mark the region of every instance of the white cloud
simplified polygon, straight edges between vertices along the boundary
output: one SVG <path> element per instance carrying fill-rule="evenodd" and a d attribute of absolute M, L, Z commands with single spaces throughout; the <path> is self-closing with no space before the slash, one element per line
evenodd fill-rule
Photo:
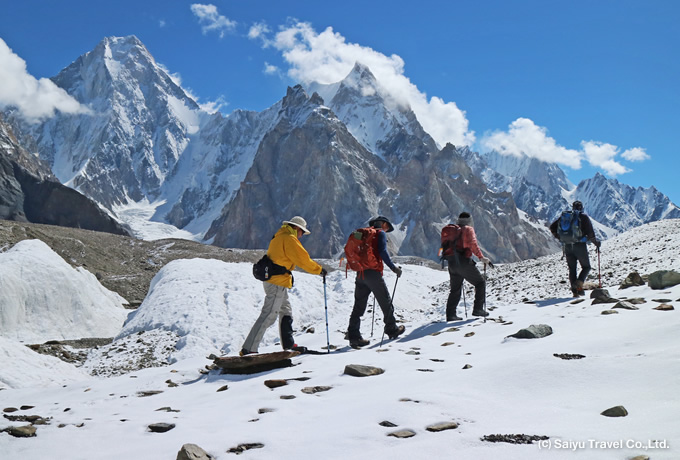
<path fill-rule="evenodd" d="M 289 66 L 288 75 L 295 80 L 304 83 L 316 81 L 323 84 L 334 83 L 346 77 L 357 61 L 369 67 L 393 103 L 403 106 L 410 106 L 426 131 L 441 145 L 450 142 L 455 145 L 471 145 L 475 139 L 474 132 L 470 131 L 464 111 L 460 110 L 454 102 L 446 102 L 436 97 L 429 99 L 404 74 L 404 61 L 397 55 L 387 56 L 370 48 L 347 42 L 345 38 L 330 27 L 318 34 L 308 23 L 297 22 L 293 25 L 281 28 L 272 41 L 268 41 L 263 30 L 253 31 L 253 35 L 262 39 L 264 44 L 270 43 L 281 52 Z"/>
<path fill-rule="evenodd" d="M 644 148 L 637 147 L 635 148 L 629 149 L 625 151 L 620 155 L 628 161 L 636 162 L 637 161 L 643 161 L 647 160 L 651 158 L 646 152 Z"/>
<path fill-rule="evenodd" d="M 265 48 L 271 45 L 271 43 L 268 36 L 271 31 L 267 25 L 267 24 L 263 22 L 255 23 L 250 27 L 248 33 L 248 39 L 261 39 Z"/>
<path fill-rule="evenodd" d="M 582 141 L 581 144 L 588 162 L 592 165 L 601 168 L 608 174 L 613 176 L 632 171 L 613 159 L 618 155 L 619 151 L 618 147 L 611 144 L 594 141 Z"/>
<path fill-rule="evenodd" d="M 508 131 L 498 131 L 486 136 L 479 141 L 484 150 L 494 150 L 505 155 L 513 155 L 519 157 L 525 156 L 552 163 L 557 163 L 576 169 L 580 169 L 583 152 L 569 149 L 559 145 L 552 137 L 548 136 L 546 128 L 538 126 L 531 120 L 526 118 L 518 118 L 509 125 Z"/>
<path fill-rule="evenodd" d="M 269 64 L 266 60 L 264 64 L 264 68 L 263 72 L 268 75 L 278 74 L 280 70 L 277 66 Z"/>
<path fill-rule="evenodd" d="M 0 89 L 0 107 L 15 106 L 25 118 L 32 123 L 53 116 L 56 110 L 66 113 L 74 114 L 83 113 L 90 113 L 90 109 L 82 105 L 65 91 L 46 78 L 37 79 L 28 73 L 25 61 L 13 52 L 0 37 Z"/>
<path fill-rule="evenodd" d="M 192 4 L 190 8 L 193 14 L 198 18 L 199 22 L 202 26 L 202 31 L 204 35 L 214 31 L 218 33 L 220 38 L 223 38 L 226 32 L 232 32 L 236 27 L 237 23 L 222 15 L 220 15 L 216 6 L 211 4 Z"/>
<path fill-rule="evenodd" d="M 614 176 L 632 171 L 615 159 L 621 153 L 617 146 L 596 141 L 581 141 L 581 150 L 569 149 L 558 144 L 555 139 L 549 136 L 546 128 L 536 125 L 532 120 L 525 118 L 519 118 L 510 124 L 507 131 L 498 131 L 484 136 L 479 143 L 484 151 L 494 150 L 505 155 L 524 156 L 551 163 L 556 163 L 567 166 L 573 169 L 580 169 L 582 161 L 586 161 L 591 165 L 600 169 L 610 176 Z M 621 155 L 624 159 L 631 161 L 641 161 L 649 158 L 644 149 L 638 147 L 624 151 Z"/>

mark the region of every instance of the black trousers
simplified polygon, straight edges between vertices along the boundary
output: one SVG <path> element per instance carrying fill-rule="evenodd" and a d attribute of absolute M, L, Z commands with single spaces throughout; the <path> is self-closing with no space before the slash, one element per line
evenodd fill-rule
<path fill-rule="evenodd" d="M 455 316 L 457 307 L 461 297 L 463 281 L 467 281 L 475 287 L 475 295 L 473 311 L 482 311 L 484 306 L 486 283 L 484 278 L 481 274 L 472 260 L 468 258 L 459 257 L 460 264 L 453 258 L 447 258 L 451 289 L 447 302 L 446 313 L 447 318 Z"/>
<path fill-rule="evenodd" d="M 361 337 L 360 329 L 361 319 L 366 310 L 369 297 L 372 292 L 383 313 L 385 326 L 385 332 L 389 334 L 397 328 L 393 310 L 393 304 L 387 287 L 382 276 L 379 272 L 372 270 L 365 270 L 357 274 L 355 283 L 354 304 L 349 323 L 348 330 L 348 336 L 350 340 L 357 339 Z"/>
<path fill-rule="evenodd" d="M 565 257 L 567 262 L 569 273 L 569 280 L 572 288 L 574 288 L 576 281 L 584 282 L 586 279 L 591 269 L 587 245 L 586 243 L 565 244 Z M 577 277 L 577 264 L 580 264 L 581 270 Z"/>

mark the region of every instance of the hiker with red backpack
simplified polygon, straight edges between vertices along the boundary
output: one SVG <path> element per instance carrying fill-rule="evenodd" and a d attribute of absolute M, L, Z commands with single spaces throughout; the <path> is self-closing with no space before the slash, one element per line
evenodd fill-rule
<path fill-rule="evenodd" d="M 293 327 L 292 308 L 288 299 L 288 291 L 293 285 L 293 278 L 292 271 L 297 266 L 312 274 L 319 274 L 325 278 L 327 271 L 319 264 L 310 258 L 308 253 L 299 240 L 302 236 L 310 233 L 305 219 L 299 216 L 295 216 L 291 219 L 283 222 L 282 226 L 271 240 L 266 254 L 272 263 L 272 276 L 267 278 L 263 283 L 265 298 L 261 313 L 252 327 L 243 345 L 240 355 L 242 356 L 258 352 L 258 347 L 267 329 L 279 318 L 281 344 L 284 350 L 294 350 L 306 353 L 306 347 L 300 347 L 295 344 L 293 336 Z"/>
<path fill-rule="evenodd" d="M 474 255 L 481 260 L 485 268 L 492 265 L 489 259 L 484 256 L 478 244 L 475 231 L 472 225 L 472 216 L 467 212 L 462 212 L 459 216 L 456 224 L 450 224 L 444 227 L 441 234 L 442 250 L 442 258 L 447 260 L 450 279 L 450 291 L 446 308 L 446 321 L 458 321 L 463 319 L 456 314 L 457 306 L 460 300 L 464 281 L 471 283 L 475 288 L 475 297 L 472 316 L 485 317 L 489 315 L 485 310 L 486 281 L 477 268 L 472 256 Z"/>
<path fill-rule="evenodd" d="M 393 303 L 383 277 L 383 264 L 387 265 L 399 278 L 403 271 L 392 262 L 387 250 L 387 233 L 395 230 L 387 217 L 379 216 L 369 220 L 369 227 L 358 229 L 350 235 L 345 251 L 348 267 L 357 272 L 355 284 L 354 303 L 348 326 L 347 337 L 352 348 L 359 348 L 367 345 L 371 342 L 363 338 L 360 332 L 361 317 L 366 311 L 369 296 L 372 292 L 384 315 L 384 331 L 390 339 L 396 338 L 406 330 L 404 325 L 397 326 L 394 312 Z"/>
<path fill-rule="evenodd" d="M 583 285 L 591 269 L 587 245 L 588 240 L 594 243 L 599 253 L 601 242 L 597 240 L 590 218 L 585 214 L 583 205 L 581 201 L 574 201 L 571 210 L 564 211 L 559 218 L 550 225 L 550 230 L 554 237 L 560 240 L 563 245 L 564 254 L 568 265 L 569 278 L 572 294 L 576 297 L 585 295 Z M 577 277 L 577 264 L 581 265 L 581 270 Z"/>

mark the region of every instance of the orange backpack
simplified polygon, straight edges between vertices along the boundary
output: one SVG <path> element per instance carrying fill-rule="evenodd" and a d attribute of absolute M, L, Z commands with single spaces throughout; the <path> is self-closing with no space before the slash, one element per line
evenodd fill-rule
<path fill-rule="evenodd" d="M 441 236 L 442 259 L 450 256 L 454 256 L 464 251 L 462 236 L 462 227 L 454 224 L 448 224 L 442 229 Z"/>
<path fill-rule="evenodd" d="M 350 234 L 344 249 L 348 268 L 361 273 L 365 270 L 369 269 L 379 271 L 382 275 L 383 269 L 383 263 L 378 253 L 378 235 L 379 229 L 371 227 L 360 228 Z"/>

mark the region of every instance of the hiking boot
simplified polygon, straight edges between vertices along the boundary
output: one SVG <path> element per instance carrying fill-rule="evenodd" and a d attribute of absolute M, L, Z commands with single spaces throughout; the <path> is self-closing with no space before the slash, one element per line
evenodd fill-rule
<path fill-rule="evenodd" d="M 297 345 L 296 343 L 291 349 L 292 351 L 296 351 L 301 353 L 302 354 L 306 353 L 308 351 L 307 347 Z"/>
<path fill-rule="evenodd" d="M 484 310 L 473 310 L 472 315 L 472 316 L 481 317 L 485 317 L 489 316 L 489 313 Z"/>
<path fill-rule="evenodd" d="M 370 341 L 361 337 L 354 339 L 350 339 L 350 347 L 357 349 L 358 349 L 371 343 L 370 342 Z"/>
<path fill-rule="evenodd" d="M 458 314 L 455 314 L 451 316 L 447 316 L 446 321 L 449 322 L 454 321 L 458 321 L 462 320 L 462 318 L 458 316 L 456 315 Z"/>
<path fill-rule="evenodd" d="M 394 329 L 389 332 L 385 331 L 388 336 L 391 340 L 396 338 L 405 332 L 405 326 L 401 325 Z"/>
<path fill-rule="evenodd" d="M 244 348 L 239 352 L 239 356 L 243 357 L 244 356 L 252 354 L 256 354 L 257 352 L 250 351 Z"/>

